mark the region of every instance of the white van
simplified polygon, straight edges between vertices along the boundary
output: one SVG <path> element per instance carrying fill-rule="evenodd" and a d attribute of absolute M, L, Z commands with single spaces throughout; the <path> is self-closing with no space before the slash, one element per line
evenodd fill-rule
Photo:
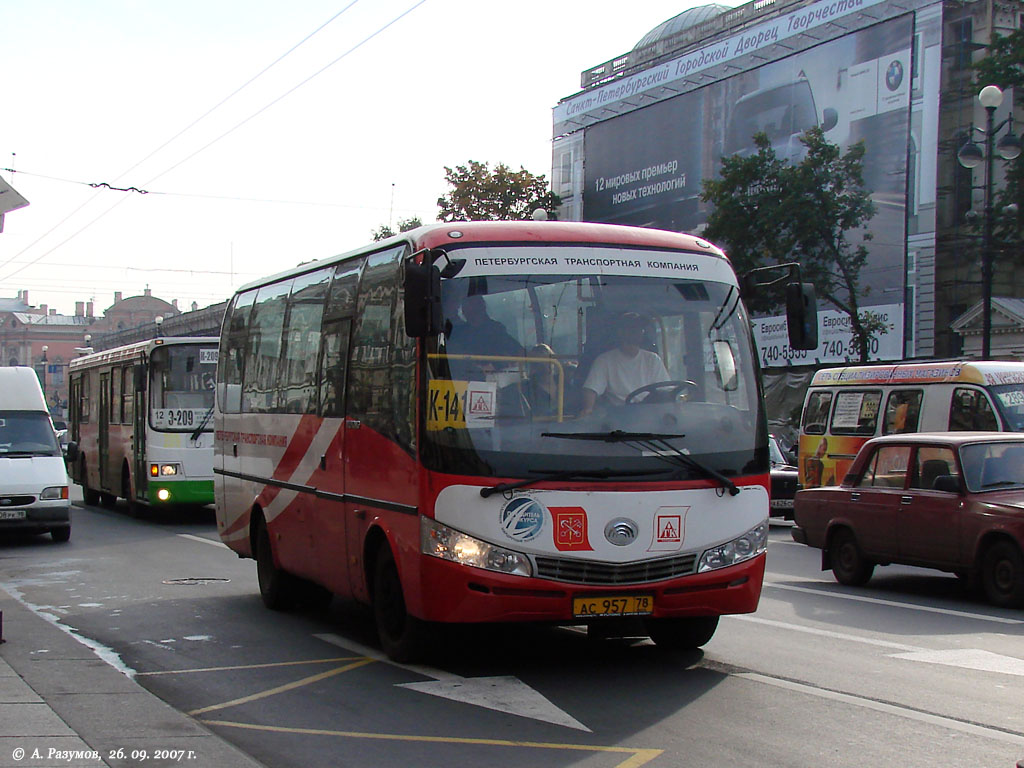
<path fill-rule="evenodd" d="M 39 533 L 49 532 L 55 542 L 68 542 L 71 532 L 69 485 L 64 459 L 35 370 L 28 367 L 2 367 L 0 371 L 0 531 L 12 530 Z"/>

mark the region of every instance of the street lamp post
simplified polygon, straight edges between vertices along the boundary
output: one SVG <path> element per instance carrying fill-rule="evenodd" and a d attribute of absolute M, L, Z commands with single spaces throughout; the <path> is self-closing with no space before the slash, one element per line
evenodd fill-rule
<path fill-rule="evenodd" d="M 993 202 L 993 178 L 994 156 L 996 151 L 1004 160 L 1013 160 L 1021 154 L 1021 141 L 1013 132 L 1013 112 L 1012 105 L 1008 116 L 996 126 L 994 114 L 1003 101 L 1003 93 L 997 86 L 987 85 L 980 92 L 977 98 L 986 111 L 986 127 L 982 129 L 972 125 L 972 132 L 976 130 L 984 135 L 985 152 L 975 143 L 972 136 L 960 149 L 957 156 L 961 166 L 972 169 L 985 162 L 983 217 L 982 258 L 981 262 L 983 318 L 982 359 L 989 359 L 991 351 L 991 307 L 992 299 L 994 231 Z M 1010 130 L 993 147 L 995 135 L 1007 125 Z"/>
<path fill-rule="evenodd" d="M 41 387 L 44 397 L 44 401 L 46 401 L 46 378 L 48 359 L 47 360 L 48 345 L 42 345 L 41 350 L 42 355 L 41 360 L 42 365 L 41 378 Z M 49 405 L 47 401 L 47 408 L 49 411 Z"/>

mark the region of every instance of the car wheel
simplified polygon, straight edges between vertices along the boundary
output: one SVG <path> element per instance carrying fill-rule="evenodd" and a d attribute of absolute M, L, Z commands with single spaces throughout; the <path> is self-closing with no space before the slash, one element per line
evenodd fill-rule
<path fill-rule="evenodd" d="M 659 648 L 672 651 L 685 651 L 694 650 L 708 643 L 712 638 L 717 628 L 719 621 L 719 616 L 651 619 L 645 620 L 645 626 L 651 638 Z"/>
<path fill-rule="evenodd" d="M 393 661 L 406 662 L 416 660 L 424 654 L 427 631 L 427 623 L 408 614 L 400 579 L 390 547 L 385 543 L 381 547 L 375 560 L 372 603 L 377 632 L 383 650 Z"/>
<path fill-rule="evenodd" d="M 267 608 L 277 611 L 283 611 L 292 608 L 294 604 L 294 593 L 291 576 L 275 564 L 271 540 L 266 523 L 261 516 L 256 522 L 255 551 L 258 581 L 261 598 Z"/>
<path fill-rule="evenodd" d="M 54 543 L 65 543 L 70 540 L 71 532 L 71 526 L 70 525 L 63 527 L 50 529 L 50 534 Z"/>
<path fill-rule="evenodd" d="M 831 538 L 829 550 L 833 573 L 836 580 L 841 584 L 848 586 L 860 586 L 866 584 L 871 578 L 874 568 L 874 564 L 866 559 L 861 552 L 852 532 L 845 528 L 837 531 Z"/>
<path fill-rule="evenodd" d="M 1008 541 L 998 541 L 986 550 L 982 560 L 982 582 L 985 594 L 989 602 L 1000 607 L 1024 607 L 1024 557 L 1016 545 Z"/>

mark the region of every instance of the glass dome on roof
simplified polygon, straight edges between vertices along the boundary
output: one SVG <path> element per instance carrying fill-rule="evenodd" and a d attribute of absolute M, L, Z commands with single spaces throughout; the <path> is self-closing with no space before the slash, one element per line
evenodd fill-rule
<path fill-rule="evenodd" d="M 724 11 L 730 10 L 732 7 L 715 3 L 705 5 L 688 9 L 657 26 L 644 36 L 636 45 L 633 50 L 639 49 L 674 35 L 718 15 Z"/>

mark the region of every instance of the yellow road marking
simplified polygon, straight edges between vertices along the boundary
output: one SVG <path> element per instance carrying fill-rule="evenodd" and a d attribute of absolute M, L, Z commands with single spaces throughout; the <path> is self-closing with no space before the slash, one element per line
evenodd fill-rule
<path fill-rule="evenodd" d="M 207 725 L 229 727 L 252 730 L 315 736 L 336 736 L 351 738 L 413 742 L 531 748 L 538 749 L 582 751 L 597 753 L 616 753 L 631 755 L 626 760 L 616 765 L 615 768 L 639 768 L 662 754 L 665 750 L 624 747 L 522 741 L 460 737 L 420 736 L 397 734 L 383 734 L 276 726 L 204 719 L 200 721 Z"/>
<path fill-rule="evenodd" d="M 246 703 L 268 697 L 321 681 L 340 674 L 374 662 L 374 659 L 362 658 L 350 664 L 261 692 L 222 703 L 194 710 L 186 713 L 193 716 Z"/>
<path fill-rule="evenodd" d="M 171 675 L 194 673 L 216 672 L 293 666 L 310 664 L 336 663 L 363 659 L 362 655 L 352 657 L 344 657 L 269 663 L 188 669 L 141 672 L 137 672 L 135 677 L 148 676 Z"/>

